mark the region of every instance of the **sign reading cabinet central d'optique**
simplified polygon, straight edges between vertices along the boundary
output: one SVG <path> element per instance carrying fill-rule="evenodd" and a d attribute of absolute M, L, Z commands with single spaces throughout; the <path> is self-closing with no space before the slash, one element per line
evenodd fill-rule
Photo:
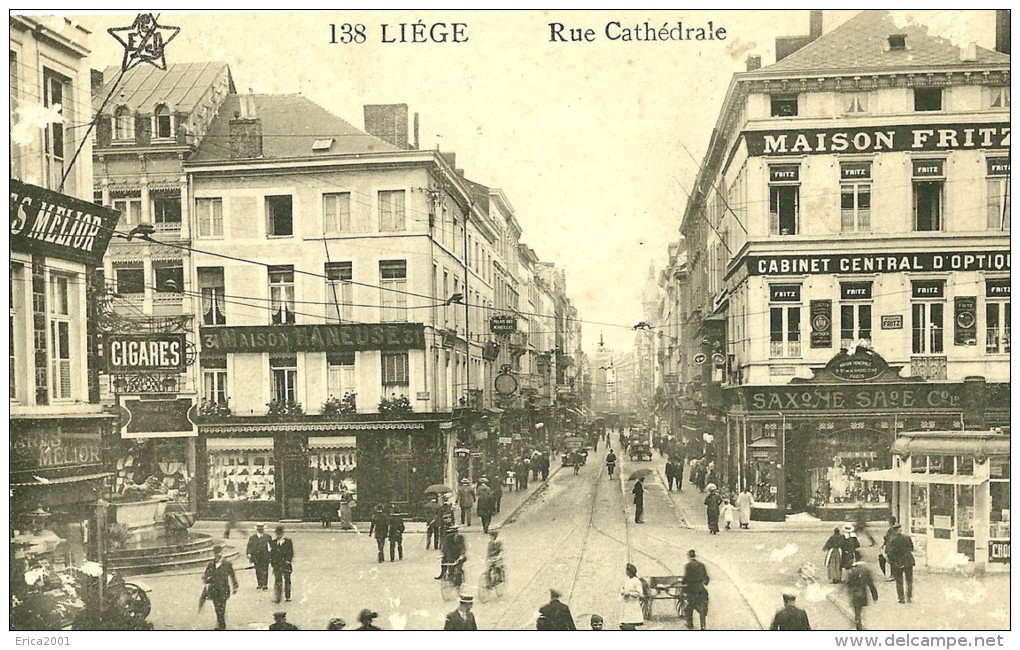
<path fill-rule="evenodd" d="M 393 352 L 425 348 L 424 327 L 422 323 L 382 323 L 378 324 L 304 325 L 240 326 L 234 327 L 201 327 L 202 352 L 229 353 L 284 352 L 349 352 L 374 350 Z"/>

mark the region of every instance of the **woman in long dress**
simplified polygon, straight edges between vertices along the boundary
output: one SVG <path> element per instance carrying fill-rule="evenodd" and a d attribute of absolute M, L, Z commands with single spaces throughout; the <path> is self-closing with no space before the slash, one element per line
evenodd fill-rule
<path fill-rule="evenodd" d="M 737 500 L 738 515 L 740 528 L 745 529 L 749 529 L 749 524 L 751 517 L 751 511 L 753 504 L 753 497 L 745 486 L 738 495 Z"/>
<path fill-rule="evenodd" d="M 642 625 L 644 621 L 641 605 L 641 599 L 644 594 L 644 588 L 642 582 L 637 576 L 637 570 L 634 565 L 627 563 L 626 568 L 627 577 L 621 589 L 622 605 L 620 617 L 620 630 L 635 630 L 637 625 Z"/>

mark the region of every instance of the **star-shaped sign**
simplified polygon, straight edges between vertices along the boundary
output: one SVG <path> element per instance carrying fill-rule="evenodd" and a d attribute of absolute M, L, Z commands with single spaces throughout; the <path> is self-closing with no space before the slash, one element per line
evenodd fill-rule
<path fill-rule="evenodd" d="M 122 70 L 126 71 L 143 63 L 148 63 L 162 70 L 166 70 L 165 47 L 179 34 L 180 28 L 158 24 L 157 19 L 152 13 L 138 15 L 132 25 L 128 27 L 107 29 L 109 33 L 124 46 L 124 57 L 122 63 Z"/>

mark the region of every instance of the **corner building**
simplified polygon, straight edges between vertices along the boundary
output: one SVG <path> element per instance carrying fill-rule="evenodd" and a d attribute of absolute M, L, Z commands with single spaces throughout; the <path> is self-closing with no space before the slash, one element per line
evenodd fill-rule
<path fill-rule="evenodd" d="M 890 485 L 858 477 L 866 471 L 888 468 L 898 432 L 1009 427 L 1010 282 L 1009 129 L 1009 54 L 972 45 L 959 47 L 915 24 L 901 25 L 889 13 L 866 11 L 826 34 L 820 12 L 812 12 L 812 36 L 777 40 L 778 62 L 762 69 L 759 57 L 748 58 L 748 71 L 734 75 L 684 220 L 691 266 L 692 309 L 699 320 L 690 329 L 699 339 L 718 322 L 726 327 L 715 335 L 720 367 L 704 373 L 704 408 L 726 413 L 715 434 L 715 456 L 727 489 L 748 485 L 757 501 L 754 517 L 775 520 L 804 510 L 825 519 L 844 520 L 862 505 L 874 520 L 889 515 Z M 910 533 L 922 536 L 937 523 L 955 538 L 963 529 L 955 525 L 975 508 L 955 484 L 914 487 L 930 491 L 949 507 L 912 517 Z M 687 341 L 689 358 L 714 340 Z M 960 552 L 976 552 L 961 536 Z"/>

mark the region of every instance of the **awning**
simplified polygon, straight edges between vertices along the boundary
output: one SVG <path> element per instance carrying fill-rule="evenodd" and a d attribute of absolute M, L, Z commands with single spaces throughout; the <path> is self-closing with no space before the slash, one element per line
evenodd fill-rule
<path fill-rule="evenodd" d="M 932 474 L 922 473 L 910 473 L 895 469 L 886 469 L 861 472 L 857 473 L 856 478 L 871 481 L 883 481 L 922 484 L 971 485 L 978 485 L 988 481 L 985 478 L 967 475 Z"/>
<path fill-rule="evenodd" d="M 755 440 L 748 445 L 748 448 L 753 449 L 774 449 L 778 447 L 776 438 L 760 438 L 762 439 Z"/>
<path fill-rule="evenodd" d="M 237 451 L 272 451 L 274 448 L 273 438 L 212 438 L 206 440 L 206 448 L 210 451 L 224 451 L 228 450 Z"/>
<path fill-rule="evenodd" d="M 919 455 L 946 455 L 987 457 L 992 456 L 1010 456 L 1010 438 L 1006 435 L 984 431 L 932 431 L 930 432 L 916 432 L 900 433 L 892 447 L 892 453 L 902 456 Z"/>
<path fill-rule="evenodd" d="M 308 443 L 308 449 L 346 449 L 355 450 L 357 446 L 356 443 L 357 439 L 356 436 L 335 436 L 331 437 L 310 437 Z"/>
<path fill-rule="evenodd" d="M 11 487 L 22 487 L 78 483 L 92 480 L 103 479 L 113 475 L 109 472 L 100 473 L 81 475 L 59 478 L 48 479 L 41 477 L 35 477 L 37 480 L 30 482 L 10 483 Z"/>

